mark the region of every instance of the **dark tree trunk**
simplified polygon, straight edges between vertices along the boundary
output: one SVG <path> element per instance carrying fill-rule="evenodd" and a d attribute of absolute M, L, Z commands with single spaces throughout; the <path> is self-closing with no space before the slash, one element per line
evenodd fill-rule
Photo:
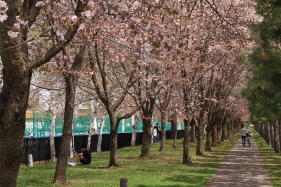
<path fill-rule="evenodd" d="M 191 143 L 195 142 L 195 122 L 193 119 L 191 122 L 190 136 L 190 142 L 193 142 Z"/>
<path fill-rule="evenodd" d="M 177 131 L 177 117 L 175 113 L 172 117 L 171 124 L 171 130 L 173 142 L 173 147 L 176 147 Z"/>
<path fill-rule="evenodd" d="M 161 135 L 161 140 L 160 147 L 159 151 L 163 151 L 165 146 L 166 138 L 166 112 L 164 111 L 162 112 L 161 113 L 161 130 L 162 128 Z"/>
<path fill-rule="evenodd" d="M 272 122 L 267 123 L 269 124 L 269 130 L 270 144 L 273 149 L 274 147 L 274 143 L 273 130 L 273 126 Z"/>
<path fill-rule="evenodd" d="M 112 114 L 114 115 L 110 115 L 111 130 L 110 133 L 110 154 L 109 163 L 109 167 L 118 167 L 117 156 L 117 140 L 118 132 L 117 134 L 118 125 L 120 120 L 119 120 L 114 117 L 116 115 Z"/>
<path fill-rule="evenodd" d="M 29 90 L 32 73 L 31 71 L 25 70 L 25 66 L 21 66 L 20 62 L 12 62 L 16 64 L 9 64 L 10 66 L 3 69 L 3 83 L 2 92 L 0 95 L 0 187 L 15 187 L 16 185 L 17 176 L 20 164 L 21 154 L 23 143 L 23 136 L 25 128 L 25 115 L 28 104 Z M 3 63 L 10 63 L 4 61 L 6 60 L 1 54 Z M 6 54 L 11 56 L 7 57 L 8 58 L 15 54 Z"/>
<path fill-rule="evenodd" d="M 212 131 L 212 147 L 218 146 L 217 145 L 217 124 L 214 124 L 213 128 L 211 129 Z"/>
<path fill-rule="evenodd" d="M 188 122 L 185 118 L 184 122 L 184 126 L 185 126 L 184 130 L 184 134 L 183 149 L 183 164 L 192 164 L 191 158 L 189 152 L 189 139 L 190 139 L 189 135 L 190 137 L 189 126 Z"/>
<path fill-rule="evenodd" d="M 65 89 L 66 93 L 65 98 L 64 122 L 62 137 L 56 167 L 56 169 L 53 181 L 56 184 L 62 184 L 66 183 L 66 171 L 69 151 L 70 149 L 70 141 L 72 141 L 72 126 L 74 109 L 75 101 L 76 88 L 78 80 L 78 75 L 76 74 L 66 73 L 65 75 L 64 73 L 65 85 Z M 81 69 L 85 47 L 81 45 L 79 52 L 76 56 L 71 68 L 71 71 L 78 71 Z"/>
<path fill-rule="evenodd" d="M 278 138 L 279 147 L 279 151 L 281 154 L 281 121 L 279 120 L 277 121 L 278 125 L 278 137 L 279 139 Z"/>
<path fill-rule="evenodd" d="M 222 124 L 222 136 L 221 140 L 222 142 L 227 139 L 227 125 L 225 124 L 226 122 Z"/>
<path fill-rule="evenodd" d="M 196 126 L 196 138 L 197 142 L 196 147 L 196 155 L 201 155 L 202 157 L 203 153 L 203 129 L 202 125 L 203 126 L 202 124 L 198 124 L 198 126 Z"/>
<path fill-rule="evenodd" d="M 279 151 L 279 144 L 278 139 L 279 141 L 278 132 L 278 123 L 279 122 L 275 121 L 271 123 L 273 123 L 273 129 L 274 133 L 273 137 L 274 141 L 274 150 L 277 154 Z"/>
<path fill-rule="evenodd" d="M 222 127 L 221 123 L 218 123 L 217 126 L 217 143 L 220 144 L 221 143 L 222 135 Z"/>
<path fill-rule="evenodd" d="M 231 132 L 230 123 L 228 123 L 226 124 L 227 132 L 227 139 L 231 136 Z"/>
<path fill-rule="evenodd" d="M 205 151 L 212 151 L 211 148 L 211 126 L 208 124 L 206 128 L 206 140 Z"/>
<path fill-rule="evenodd" d="M 23 1 L 17 0 L 15 1 L 6 1 L 8 8 L 7 13 L 8 17 L 4 22 L 0 22 L 0 54 L 3 67 L 3 82 L 2 93 L 0 93 L 0 186 L 11 187 L 16 186 L 16 181 L 20 163 L 23 138 L 25 127 L 25 115 L 28 104 L 29 91 L 33 68 L 41 66 L 46 63 L 57 54 L 71 41 L 79 27 L 79 23 L 75 23 L 73 27 L 66 32 L 65 41 L 59 42 L 59 46 L 55 45 L 48 49 L 41 59 L 37 61 L 29 61 L 29 54 L 27 42 L 28 28 L 35 22 L 40 11 L 39 7 L 35 7 L 37 1 Z M 20 15 L 28 24 L 25 26 L 21 26 L 21 30 L 19 36 L 16 38 L 10 38 L 7 33 L 17 21 L 16 17 Z M 78 3 L 75 13 L 80 17 L 82 11 L 88 2 L 86 1 Z"/>
<path fill-rule="evenodd" d="M 268 145 L 270 145 L 270 134 L 268 133 L 270 133 L 269 129 L 269 125 L 267 122 L 264 127 L 265 131 L 265 136 L 264 137 Z"/>
<path fill-rule="evenodd" d="M 151 128 L 152 130 L 151 117 L 153 116 L 146 116 L 142 119 L 143 121 L 143 129 L 142 146 L 141 153 L 140 157 L 143 158 L 150 158 L 150 148 L 152 135 L 152 131 Z"/>
<path fill-rule="evenodd" d="M 67 74 L 66 76 L 65 74 L 66 91 L 65 102 L 64 123 L 62 137 L 58 156 L 57 160 L 56 169 L 53 181 L 56 184 L 62 184 L 66 183 L 66 174 L 67 164 L 70 147 L 70 143 L 72 135 L 72 126 L 74 109 L 75 99 L 76 86 L 78 78 L 73 76 L 74 75 Z"/>

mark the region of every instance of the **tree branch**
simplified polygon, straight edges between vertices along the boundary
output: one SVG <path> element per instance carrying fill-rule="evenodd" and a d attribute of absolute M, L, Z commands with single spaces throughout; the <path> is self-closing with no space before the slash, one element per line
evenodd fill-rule
<path fill-rule="evenodd" d="M 39 67 L 50 61 L 54 56 L 61 52 L 64 47 L 73 39 L 80 25 L 80 22 L 78 21 L 70 27 L 64 36 L 64 40 L 59 42 L 55 45 L 48 49 L 43 57 L 30 63 L 29 65 L 29 69 L 31 69 Z M 81 17 L 81 14 L 83 10 L 87 5 L 89 0 L 78 0 L 77 6 L 75 11 L 75 15 L 79 18 Z"/>

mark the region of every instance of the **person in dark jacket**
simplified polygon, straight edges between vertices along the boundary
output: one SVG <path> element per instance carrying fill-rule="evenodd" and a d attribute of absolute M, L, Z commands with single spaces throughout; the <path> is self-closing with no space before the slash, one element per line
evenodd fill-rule
<path fill-rule="evenodd" d="M 80 160 L 81 163 L 86 165 L 91 163 L 91 153 L 85 148 L 81 148 L 81 153 L 75 155 L 76 159 L 76 162 L 79 162 Z"/>

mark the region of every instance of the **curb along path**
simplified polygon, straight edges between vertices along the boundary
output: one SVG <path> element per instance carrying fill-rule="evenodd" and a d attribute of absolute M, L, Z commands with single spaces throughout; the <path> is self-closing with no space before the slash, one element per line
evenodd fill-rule
<path fill-rule="evenodd" d="M 270 181 L 266 171 L 260 158 L 259 157 L 259 152 L 256 145 L 254 138 L 251 138 L 251 147 L 246 146 L 242 146 L 240 138 L 239 141 L 234 147 L 228 154 L 225 159 L 212 178 L 207 183 L 206 187 L 273 187 Z"/>

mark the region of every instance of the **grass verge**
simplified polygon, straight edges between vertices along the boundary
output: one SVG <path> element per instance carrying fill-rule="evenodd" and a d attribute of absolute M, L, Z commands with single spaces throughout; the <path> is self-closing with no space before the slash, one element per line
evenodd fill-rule
<path fill-rule="evenodd" d="M 185 165 L 181 164 L 182 160 L 182 140 L 178 140 L 178 146 L 175 148 L 172 147 L 172 141 L 168 140 L 165 151 L 163 152 L 158 152 L 159 144 L 153 144 L 151 148 L 152 159 L 146 160 L 138 158 L 141 146 L 123 148 L 118 150 L 118 160 L 121 167 L 115 168 L 107 168 L 109 152 L 94 153 L 92 158 L 93 162 L 89 165 L 85 166 L 79 165 L 74 167 L 68 166 L 67 173 L 67 186 L 82 187 L 118 187 L 120 178 L 128 178 L 128 185 L 132 187 L 197 187 L 204 186 L 215 171 L 227 153 L 237 142 L 238 136 L 235 136 L 228 140 L 227 140 L 218 146 L 213 148 L 213 152 L 205 152 L 203 156 L 195 156 L 195 145 L 191 144 L 191 153 L 193 164 L 191 165 Z M 18 187 L 33 187 L 38 186 L 42 187 L 59 186 L 51 184 L 55 169 L 55 163 L 46 163 L 36 165 L 32 168 L 21 167 L 18 178 Z"/>
<path fill-rule="evenodd" d="M 273 185 L 277 187 L 277 186 L 280 187 L 281 185 L 281 154 L 279 153 L 275 153 L 271 146 L 267 144 L 263 138 L 256 132 L 255 134 L 257 134 L 255 137 L 257 144 L 259 151 L 260 149 L 261 156 L 264 162 L 265 167 L 268 172 L 270 179 Z"/>

